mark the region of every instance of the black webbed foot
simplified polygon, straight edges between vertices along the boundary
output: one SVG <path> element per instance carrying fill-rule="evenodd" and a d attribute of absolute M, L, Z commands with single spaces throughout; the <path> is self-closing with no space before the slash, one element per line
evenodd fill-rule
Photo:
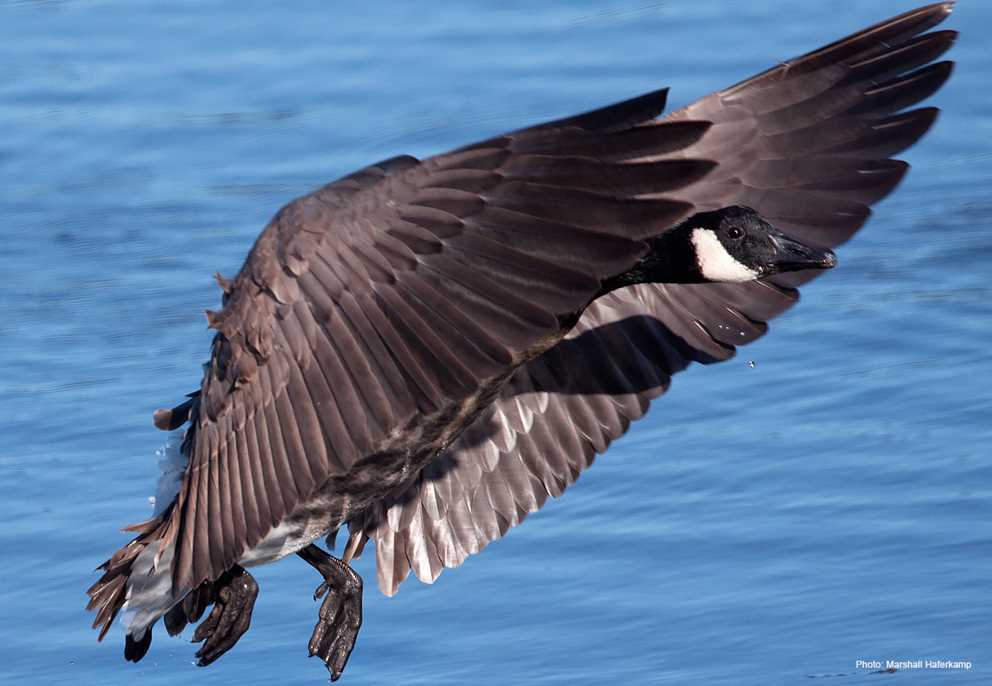
<path fill-rule="evenodd" d="M 249 628 L 254 604 L 258 594 L 258 586 L 253 577 L 240 567 L 235 566 L 214 582 L 212 587 L 214 605 L 210 614 L 197 628 L 193 636 L 193 642 L 205 641 L 195 655 L 198 659 L 198 666 L 207 666 L 231 649 Z M 203 608 L 201 608 L 191 617 L 192 622 L 198 617 Z"/>
<path fill-rule="evenodd" d="M 318 620 L 308 646 L 310 656 L 319 656 L 329 669 L 331 681 L 336 681 L 341 675 L 352 651 L 362 622 L 362 592 L 363 586 L 361 578 L 346 562 L 331 556 L 315 545 L 311 545 L 297 553 L 324 576 L 324 580 L 313 593 L 315 601 L 326 594 L 320 609 Z"/>

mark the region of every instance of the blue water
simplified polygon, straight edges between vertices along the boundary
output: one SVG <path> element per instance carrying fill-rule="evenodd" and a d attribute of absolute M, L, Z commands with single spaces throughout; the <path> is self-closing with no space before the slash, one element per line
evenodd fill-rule
<path fill-rule="evenodd" d="M 261 589 L 252 629 L 234 650 L 206 670 L 192 666 L 193 645 L 158 632 L 148 657 L 137 666 L 124 663 L 119 629 L 98 646 L 83 607 L 93 567 L 127 539 L 116 528 L 148 516 L 163 434 L 151 428 L 150 413 L 197 387 L 209 340 L 202 311 L 219 303 L 212 272 L 234 273 L 257 233 L 281 203 L 368 162 L 407 151 L 419 156 L 668 85 L 675 106 L 913 5 L 911 0 L 720 2 L 716 0 L 402 3 L 143 2 L 0 2 L 0 633 L 0 682 L 40 684 L 308 684 L 324 682 L 326 670 L 305 652 L 317 609 L 310 596 L 318 577 L 296 557 L 256 570 Z M 392 600 L 375 591 L 372 554 L 357 563 L 367 580 L 365 625 L 343 683 L 475 684 L 992 684 L 992 467 L 992 318 L 992 100 L 990 96 L 992 3 L 964 0 L 948 25 L 962 31 L 956 75 L 935 100 L 945 111 L 935 130 L 905 156 L 915 168 L 860 235 L 839 252 L 841 267 L 804 290 L 804 302 L 774 323 L 770 334 L 728 363 L 681 373 L 669 394 L 567 494 L 431 587 L 409 580 Z M 905 671 L 873 676 L 855 660 L 969 659 L 971 671 Z"/>

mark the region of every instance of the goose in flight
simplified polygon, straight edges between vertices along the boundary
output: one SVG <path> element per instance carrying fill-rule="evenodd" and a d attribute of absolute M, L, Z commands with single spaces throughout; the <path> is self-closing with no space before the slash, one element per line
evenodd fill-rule
<path fill-rule="evenodd" d="M 259 236 L 238 275 L 220 278 L 223 308 L 206 314 L 215 333 L 200 389 L 176 408 L 155 412 L 155 426 L 171 431 L 185 427 L 180 451 L 187 462 L 175 498 L 155 518 L 127 528 L 137 535 L 100 567 L 104 574 L 87 590 L 101 640 L 121 610 L 126 624 L 125 658 L 138 662 L 148 650 L 158 619 L 173 636 L 211 610 L 195 631 L 202 666 L 217 660 L 247 631 L 258 587 L 245 568 L 296 553 L 324 577 L 314 597 L 326 595 L 308 648 L 339 678 L 362 625 L 362 581 L 348 563 L 374 542 L 379 588 L 391 596 L 411 571 L 427 583 L 498 538 L 567 487 L 668 388 L 672 375 L 691 364 L 719 362 L 767 332 L 767 322 L 797 302 L 797 288 L 835 264 L 832 249 L 849 239 L 869 218 L 869 207 L 894 189 L 909 167 L 891 157 L 915 143 L 935 121 L 937 109 L 916 106 L 947 81 L 953 63 L 937 60 L 955 41 L 954 31 L 929 31 L 950 14 L 951 1 L 909 11 L 664 115 L 665 89 L 593 111 L 506 134 L 424 160 L 402 155 L 367 167 L 283 206 Z M 317 546 L 347 525 L 348 536 L 340 559 Z"/>

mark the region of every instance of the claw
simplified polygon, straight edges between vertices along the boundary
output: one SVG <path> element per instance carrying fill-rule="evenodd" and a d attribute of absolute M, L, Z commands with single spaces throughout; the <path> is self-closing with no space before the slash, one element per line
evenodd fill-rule
<path fill-rule="evenodd" d="M 314 601 L 319 600 L 329 589 L 326 581 L 324 581 L 314 590 L 313 597 Z"/>

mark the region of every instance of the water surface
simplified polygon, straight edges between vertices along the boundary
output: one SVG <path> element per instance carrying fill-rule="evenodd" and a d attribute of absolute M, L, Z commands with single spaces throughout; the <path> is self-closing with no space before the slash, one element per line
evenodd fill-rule
<path fill-rule="evenodd" d="M 147 517 L 163 435 L 151 427 L 150 414 L 196 388 L 209 341 L 202 311 L 220 300 L 212 272 L 235 273 L 256 234 L 281 204 L 363 164 L 400 153 L 423 155 L 668 85 L 674 107 L 912 5 L 894 0 L 729 3 L 716 0 L 420 3 L 92 2 L 0 3 L 0 407 L 0 579 L 0 683 L 298 684 L 323 682 L 324 668 L 304 655 L 316 613 L 314 572 L 295 557 L 256 571 L 261 590 L 252 630 L 233 651 L 207 670 L 192 666 L 194 647 L 159 630 L 145 661 L 124 664 L 118 629 L 98 646 L 83 607 L 93 567 L 126 540 L 117 527 Z M 948 25 L 965 32 L 953 55 L 960 68 L 935 100 L 945 111 L 933 132 L 904 156 L 915 168 L 857 238 L 838 252 L 842 266 L 804 291 L 802 303 L 773 324 L 771 333 L 729 362 L 680 374 L 668 396 L 564 496 L 431 587 L 410 580 L 392 600 L 375 591 L 372 554 L 357 564 L 367 581 L 365 626 L 345 678 L 351 684 L 661 683 L 666 684 L 985 684 L 992 682 L 989 580 L 992 576 L 992 354 L 989 349 L 992 260 L 992 103 L 988 89 L 992 3 L 964 0 Z M 970 659 L 971 671 L 868 674 L 856 659 Z"/>

